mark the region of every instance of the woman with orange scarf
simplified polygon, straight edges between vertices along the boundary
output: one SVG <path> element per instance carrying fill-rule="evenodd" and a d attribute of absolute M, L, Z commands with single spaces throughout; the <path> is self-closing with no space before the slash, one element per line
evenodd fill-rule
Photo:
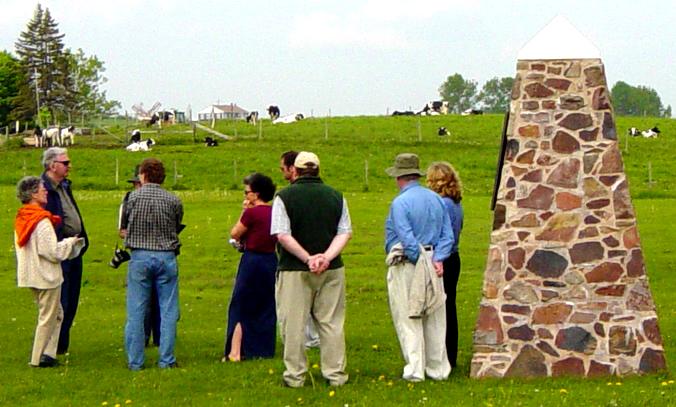
<path fill-rule="evenodd" d="M 50 367 L 57 366 L 56 353 L 63 312 L 60 304 L 61 286 L 63 279 L 60 262 L 77 256 L 84 245 L 83 238 L 71 237 L 58 242 L 53 226 L 60 224 L 61 219 L 43 208 L 47 203 L 47 192 L 40 177 L 30 176 L 21 179 L 17 185 L 17 197 L 22 203 L 15 218 L 15 243 L 17 262 L 17 286 L 31 288 L 38 307 L 38 318 L 30 364 L 34 367 Z"/>

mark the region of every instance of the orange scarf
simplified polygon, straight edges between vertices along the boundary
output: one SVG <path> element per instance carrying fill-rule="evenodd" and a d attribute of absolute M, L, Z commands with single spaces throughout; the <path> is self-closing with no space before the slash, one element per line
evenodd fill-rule
<path fill-rule="evenodd" d="M 53 226 L 57 226 L 61 222 L 61 218 L 57 215 L 53 215 L 48 211 L 38 205 L 32 204 L 24 204 L 18 211 L 15 220 L 15 230 L 17 234 L 19 247 L 23 247 L 29 240 L 37 224 L 45 218 L 48 218 L 51 222 Z"/>

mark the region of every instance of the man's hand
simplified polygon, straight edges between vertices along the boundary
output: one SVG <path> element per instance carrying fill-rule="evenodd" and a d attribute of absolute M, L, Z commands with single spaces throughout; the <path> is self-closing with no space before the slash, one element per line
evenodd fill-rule
<path fill-rule="evenodd" d="M 128 234 L 127 229 L 121 229 L 120 228 L 119 233 L 120 238 L 125 239 L 127 235 Z"/>
<path fill-rule="evenodd" d="M 322 253 L 313 255 L 308 258 L 308 265 L 311 272 L 318 275 L 325 271 L 328 267 L 330 263 L 326 258 L 324 254 Z"/>
<path fill-rule="evenodd" d="M 433 265 L 437 276 L 441 278 L 443 275 L 444 270 L 443 269 L 443 262 L 441 262 L 433 261 Z"/>

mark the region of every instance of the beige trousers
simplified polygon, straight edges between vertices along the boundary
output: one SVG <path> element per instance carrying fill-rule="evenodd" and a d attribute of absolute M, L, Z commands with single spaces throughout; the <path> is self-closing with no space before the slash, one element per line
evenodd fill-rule
<path fill-rule="evenodd" d="M 446 327 L 445 307 L 440 307 L 432 313 L 419 318 L 409 318 L 409 288 L 415 272 L 415 265 L 410 263 L 401 263 L 388 268 L 387 280 L 389 303 L 393 321 L 405 362 L 405 366 L 402 377 L 406 380 L 413 381 L 424 381 L 425 375 L 435 380 L 444 380 L 449 376 L 451 369 L 447 356 L 445 343 Z"/>
<path fill-rule="evenodd" d="M 321 370 L 323 377 L 327 379 L 331 385 L 338 386 L 347 382 L 344 330 L 345 306 L 345 272 L 344 267 L 328 270 L 319 275 L 304 271 L 279 271 L 276 287 L 277 314 L 284 346 L 283 358 L 286 370 L 283 374 L 284 382 L 291 387 L 303 387 L 307 370 L 307 358 L 305 352 L 305 329 L 308 313 L 312 316 L 318 330 L 320 341 Z"/>
<path fill-rule="evenodd" d="M 43 354 L 56 359 L 57 348 L 61 325 L 63 318 L 63 310 L 60 302 L 61 292 L 61 287 L 50 289 L 38 289 L 32 288 L 34 299 L 38 307 L 38 317 L 30 365 L 39 366 L 40 359 Z"/>

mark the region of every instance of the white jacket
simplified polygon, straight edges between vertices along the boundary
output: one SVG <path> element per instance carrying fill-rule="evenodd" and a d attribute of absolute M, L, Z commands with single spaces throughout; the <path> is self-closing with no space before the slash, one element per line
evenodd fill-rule
<path fill-rule="evenodd" d="M 84 245 L 84 239 L 73 237 L 66 238 L 58 243 L 54 229 L 49 219 L 45 218 L 37 224 L 27 243 L 22 247 L 18 246 L 18 237 L 15 231 L 15 243 L 17 262 L 17 287 L 28 287 L 40 289 L 50 289 L 59 287 L 64 282 L 60 262 L 64 260 L 77 257 Z"/>

